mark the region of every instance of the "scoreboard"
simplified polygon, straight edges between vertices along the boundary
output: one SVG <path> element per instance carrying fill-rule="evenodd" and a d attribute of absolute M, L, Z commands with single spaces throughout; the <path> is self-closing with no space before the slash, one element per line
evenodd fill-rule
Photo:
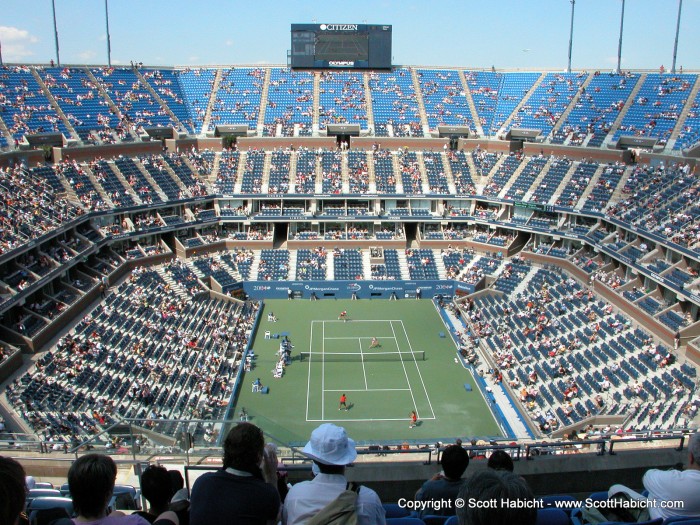
<path fill-rule="evenodd" d="M 391 69 L 391 39 L 392 25 L 342 24 L 291 24 L 291 39 L 290 64 L 292 68 L 335 68 L 358 69 Z"/>

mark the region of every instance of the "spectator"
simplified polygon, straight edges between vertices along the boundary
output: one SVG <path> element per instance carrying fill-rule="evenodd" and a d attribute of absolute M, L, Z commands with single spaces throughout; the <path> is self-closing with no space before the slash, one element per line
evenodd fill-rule
<path fill-rule="evenodd" d="M 184 479 L 179 470 L 167 470 L 171 481 L 171 486 L 174 494 L 171 499 L 171 508 L 174 510 L 180 510 L 175 508 L 175 504 L 186 503 L 185 508 L 189 508 L 189 498 L 190 498 L 188 489 L 184 485 Z"/>
<path fill-rule="evenodd" d="M 108 505 L 113 493 L 117 472 L 116 464 L 109 456 L 97 454 L 88 454 L 76 460 L 69 469 L 68 476 L 68 482 L 74 508 L 77 515 L 76 522 L 88 525 L 148 525 L 148 521 L 137 515 L 126 515 L 118 510 L 108 514 Z M 153 523 L 157 525 L 179 525 L 178 517 L 172 512 L 166 512 L 158 517 Z"/>
<path fill-rule="evenodd" d="M 170 503 L 174 493 L 171 477 L 168 470 L 161 466 L 151 465 L 144 470 L 141 476 L 140 483 L 142 495 L 149 503 L 149 512 L 136 512 L 152 524 L 157 518 L 157 516 L 169 510 L 176 510 L 171 508 Z M 175 512 L 181 525 L 189 523 L 189 516 L 186 508 Z"/>
<path fill-rule="evenodd" d="M 534 508 L 520 508 L 504 506 L 500 503 L 505 500 L 534 501 L 534 495 L 523 478 L 512 473 L 489 470 L 485 470 L 477 473 L 467 480 L 460 491 L 459 497 L 467 501 L 484 501 L 495 502 L 495 505 L 466 505 L 456 511 L 460 525 L 510 525 L 516 523 L 520 525 L 535 525 L 538 511 Z"/>
<path fill-rule="evenodd" d="M 622 485 L 613 485 L 609 491 L 610 496 L 621 492 L 628 494 L 631 499 L 641 500 L 646 499 L 656 502 L 649 509 L 650 519 L 664 518 L 664 520 L 673 517 L 700 517 L 700 499 L 698 495 L 700 489 L 700 432 L 696 432 L 690 438 L 688 446 L 689 452 L 689 464 L 686 470 L 669 470 L 651 469 L 646 472 L 642 480 L 644 488 L 649 492 L 647 498 Z M 671 508 L 661 508 L 661 501 L 667 502 L 672 501 L 683 502 L 682 506 L 675 506 Z"/>
<path fill-rule="evenodd" d="M 491 455 L 488 460 L 487 465 L 488 468 L 498 471 L 504 471 L 513 472 L 514 466 L 512 459 L 506 451 L 502 450 L 495 450 Z"/>
<path fill-rule="evenodd" d="M 445 448 L 441 459 L 442 471 L 433 476 L 430 480 L 426 481 L 416 495 L 417 500 L 425 502 L 433 502 L 433 505 L 427 505 L 421 513 L 421 517 L 425 515 L 441 515 L 446 516 L 455 514 L 455 505 L 445 506 L 447 500 L 454 502 L 464 482 L 462 477 L 469 464 L 469 454 L 462 446 L 454 444 Z"/>
<path fill-rule="evenodd" d="M 277 489 L 276 460 L 274 464 L 264 452 L 265 443 L 262 431 L 252 423 L 240 422 L 230 430 L 224 442 L 223 468 L 217 472 L 207 473 L 197 479 L 192 490 L 190 508 L 190 521 L 192 525 L 229 524 L 243 525 L 270 524 L 276 523 L 279 516 L 280 498 Z M 264 472 L 259 468 L 263 461 Z"/>
<path fill-rule="evenodd" d="M 357 456 L 354 441 L 348 437 L 345 429 L 326 422 L 312 432 L 311 437 L 302 452 L 313 460 L 320 472 L 313 480 L 299 483 L 291 488 L 286 498 L 283 513 L 283 525 L 304 524 L 346 490 L 349 485 L 345 476 L 345 467 L 353 462 Z M 358 525 L 385 525 L 385 513 L 378 495 L 372 489 L 362 486 L 359 490 L 356 507 Z"/>
<path fill-rule="evenodd" d="M 10 458 L 0 456 L 0 524 L 17 525 L 21 523 L 27 523 L 25 515 L 21 520 L 21 515 L 24 508 L 26 494 L 25 473 L 23 467 L 16 461 Z"/>

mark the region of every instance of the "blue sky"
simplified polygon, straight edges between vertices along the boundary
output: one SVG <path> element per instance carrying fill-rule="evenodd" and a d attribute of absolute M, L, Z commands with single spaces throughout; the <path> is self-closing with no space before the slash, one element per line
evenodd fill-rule
<path fill-rule="evenodd" d="M 438 1 L 396 0 L 353 0 L 345 2 L 295 0 L 109 0 L 110 29 L 113 65 L 139 61 L 146 65 L 285 64 L 292 23 L 376 23 L 393 25 L 393 64 L 433 66 L 564 69 L 567 63 L 571 5 L 569 0 L 446 0 Z M 669 69 L 672 61 L 678 0 L 626 0 L 622 68 L 656 70 L 662 63 Z M 0 42 L 4 63 L 45 63 L 55 57 L 51 0 L 3 0 L 0 15 Z M 621 0 L 576 0 L 572 69 L 605 70 L 616 67 Z M 107 64 L 104 0 L 56 0 L 61 63 L 68 64 Z M 700 32 L 694 30 L 700 20 L 700 0 L 684 0 L 677 63 L 686 70 L 700 69 Z"/>

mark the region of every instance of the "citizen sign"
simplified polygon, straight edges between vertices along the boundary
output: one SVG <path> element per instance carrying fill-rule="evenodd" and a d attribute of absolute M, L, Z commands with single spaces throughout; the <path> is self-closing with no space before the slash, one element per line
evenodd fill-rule
<path fill-rule="evenodd" d="M 358 31 L 358 24 L 321 24 L 320 29 L 324 31 Z"/>

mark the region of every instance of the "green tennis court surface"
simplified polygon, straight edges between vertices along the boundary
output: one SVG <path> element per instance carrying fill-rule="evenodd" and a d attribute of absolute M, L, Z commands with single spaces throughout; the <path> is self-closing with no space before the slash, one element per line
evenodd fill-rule
<path fill-rule="evenodd" d="M 354 439 L 365 442 L 414 440 L 429 441 L 440 439 L 498 436 L 502 434 L 478 389 L 467 393 L 463 383 L 475 384 L 471 373 L 455 362 L 455 347 L 450 337 L 441 338 L 438 333 L 447 331 L 431 301 L 347 301 L 333 300 L 305 301 L 268 300 L 253 345 L 256 355 L 255 368 L 244 376 L 235 411 L 236 417 L 244 406 L 252 421 L 282 442 L 305 442 L 313 429 L 324 421 L 343 425 Z M 283 378 L 272 378 L 281 341 L 273 336 L 287 333 L 293 345 L 292 362 L 285 369 Z M 268 395 L 252 392 L 252 383 L 257 377 L 270 390 Z M 418 412 L 419 426 L 408 429 L 411 410 Z M 347 395 L 347 409 L 339 410 L 339 400 L 342 394 Z M 337 318 L 344 309 L 348 314 L 347 322 Z M 269 312 L 274 312 L 277 322 L 268 321 Z M 269 330 L 271 338 L 264 336 Z"/>

